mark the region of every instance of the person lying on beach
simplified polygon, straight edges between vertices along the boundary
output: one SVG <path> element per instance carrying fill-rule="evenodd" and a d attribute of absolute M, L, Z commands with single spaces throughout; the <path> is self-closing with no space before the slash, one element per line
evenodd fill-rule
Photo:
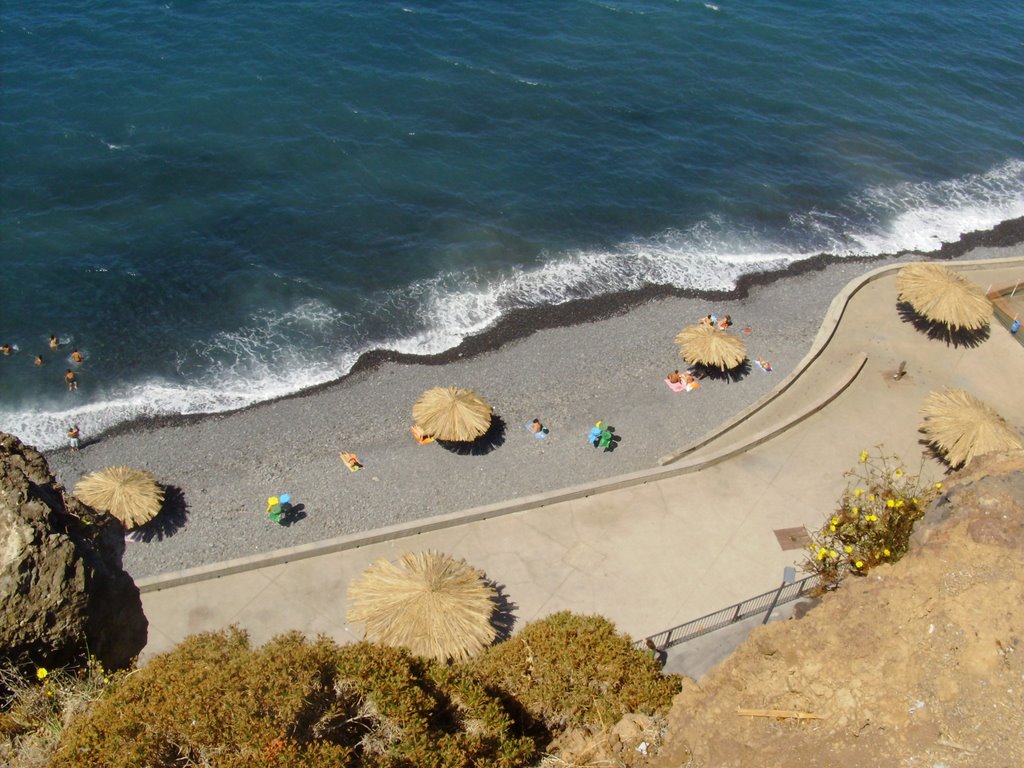
<path fill-rule="evenodd" d="M 700 388 L 700 384 L 696 377 L 689 371 L 686 371 L 681 382 L 685 385 L 685 390 L 688 392 Z"/>
<path fill-rule="evenodd" d="M 681 383 L 682 379 L 681 375 L 678 369 L 668 374 L 666 378 L 667 381 L 673 384 Z"/>
<path fill-rule="evenodd" d="M 718 321 L 718 327 L 724 330 L 729 328 L 732 324 L 731 315 L 726 315 Z"/>
<path fill-rule="evenodd" d="M 66 373 L 64 378 L 66 382 L 68 390 L 73 391 L 77 390 L 78 386 L 77 380 L 75 374 L 71 369 L 67 369 Z"/>
<path fill-rule="evenodd" d="M 700 325 L 713 326 L 714 322 L 713 316 L 710 314 L 700 320 Z"/>
<path fill-rule="evenodd" d="M 342 461 L 350 471 L 357 471 L 363 468 L 363 464 L 354 453 L 346 452 L 340 452 L 339 455 Z"/>
<path fill-rule="evenodd" d="M 539 433 L 543 431 L 543 424 L 539 420 L 535 418 L 528 427 L 531 432 L 535 433 Z"/>
<path fill-rule="evenodd" d="M 770 363 L 762 357 L 758 357 L 755 361 L 759 367 L 766 372 L 772 372 L 772 367 Z"/>
<path fill-rule="evenodd" d="M 409 429 L 419 444 L 424 445 L 433 442 L 434 438 L 425 432 L 417 425 L 413 425 Z"/>
<path fill-rule="evenodd" d="M 74 363 L 79 364 L 83 362 L 84 358 L 79 350 L 76 349 L 71 352 L 70 357 Z"/>

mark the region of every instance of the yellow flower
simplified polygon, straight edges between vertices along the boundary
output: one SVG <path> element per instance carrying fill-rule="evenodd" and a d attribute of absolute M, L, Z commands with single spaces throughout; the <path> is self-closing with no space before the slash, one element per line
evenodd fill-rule
<path fill-rule="evenodd" d="M 894 473 L 895 477 L 900 478 L 898 477 L 902 477 L 903 473 L 901 469 L 896 469 Z"/>
<path fill-rule="evenodd" d="M 866 492 L 862 489 L 857 489 L 853 492 L 855 497 L 856 496 L 860 496 L 864 494 Z"/>
<path fill-rule="evenodd" d="M 938 490 L 941 490 L 942 486 L 942 484 L 943 483 L 939 482 L 935 484 L 935 488 Z"/>
<path fill-rule="evenodd" d="M 869 501 L 871 501 L 871 502 L 875 501 L 875 495 L 873 494 L 871 495 L 869 495 Z"/>
<path fill-rule="evenodd" d="M 888 549 L 884 549 L 882 553 L 886 556 L 890 556 L 890 550 Z"/>
<path fill-rule="evenodd" d="M 891 508 L 895 507 L 895 501 L 892 499 L 888 499 L 887 502 L 887 507 Z"/>
<path fill-rule="evenodd" d="M 853 515 L 858 515 L 859 513 L 859 507 L 853 507 L 851 511 Z"/>
<path fill-rule="evenodd" d="M 873 514 L 872 514 L 865 516 L 865 520 L 868 522 L 874 522 L 878 520 L 877 516 Z"/>
<path fill-rule="evenodd" d="M 917 499 L 915 496 L 912 500 L 912 502 L 914 505 L 918 505 L 919 503 L 918 497 Z"/>
<path fill-rule="evenodd" d="M 48 675 L 48 671 L 44 668 L 41 667 L 37 669 L 36 675 L 38 680 L 44 680 Z"/>
<path fill-rule="evenodd" d="M 833 533 L 837 530 L 835 525 L 830 525 L 829 527 L 829 531 Z"/>
<path fill-rule="evenodd" d="M 838 517 L 833 517 L 832 519 L 831 517 L 831 522 L 833 525 L 837 525 L 840 522 Z"/>
<path fill-rule="evenodd" d="M 833 559 L 838 557 L 838 553 L 834 550 L 830 550 L 829 555 Z"/>
<path fill-rule="evenodd" d="M 860 568 L 864 565 L 863 561 L 859 560 L 858 559 L 855 563 L 855 567 Z"/>
<path fill-rule="evenodd" d="M 851 553 L 853 548 L 852 547 L 851 545 L 846 545 L 844 548 L 845 552 L 847 553 Z"/>
<path fill-rule="evenodd" d="M 822 560 L 824 559 L 825 555 L 825 551 L 823 550 L 817 554 L 817 560 L 821 561 Z"/>
<path fill-rule="evenodd" d="M 866 450 L 862 450 L 859 459 L 860 463 L 866 463 L 867 460 L 869 456 L 868 452 Z"/>
<path fill-rule="evenodd" d="M 895 507 L 899 508 L 903 507 L 905 504 L 904 500 L 901 499 L 897 501 Z"/>

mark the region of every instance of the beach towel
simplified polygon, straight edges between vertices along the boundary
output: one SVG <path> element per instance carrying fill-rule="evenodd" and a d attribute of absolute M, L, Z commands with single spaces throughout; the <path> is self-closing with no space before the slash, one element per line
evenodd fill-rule
<path fill-rule="evenodd" d="M 680 392 L 684 390 L 685 386 L 682 381 L 673 383 L 667 378 L 663 380 L 669 388 L 674 392 Z"/>

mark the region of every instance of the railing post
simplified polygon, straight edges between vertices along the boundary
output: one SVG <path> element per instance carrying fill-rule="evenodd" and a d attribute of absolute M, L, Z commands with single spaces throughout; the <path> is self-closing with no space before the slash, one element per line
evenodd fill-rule
<path fill-rule="evenodd" d="M 773 611 L 776 606 L 784 588 L 795 580 L 795 569 L 788 566 L 784 570 L 784 579 L 776 592 L 768 609 L 767 610 L 762 625 L 767 624 Z"/>

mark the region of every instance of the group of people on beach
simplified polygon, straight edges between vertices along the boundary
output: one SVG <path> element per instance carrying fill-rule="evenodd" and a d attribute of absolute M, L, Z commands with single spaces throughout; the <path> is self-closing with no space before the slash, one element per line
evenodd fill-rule
<path fill-rule="evenodd" d="M 673 391 L 685 391 L 689 392 L 700 387 L 698 379 L 693 370 L 688 370 L 682 373 L 677 369 L 667 374 L 665 381 Z M 720 318 L 713 313 L 709 313 L 699 320 L 699 325 L 718 329 L 727 332 L 733 325 L 733 321 L 729 313 Z M 754 357 L 755 364 L 763 371 L 767 373 L 773 372 L 773 367 L 763 356 Z M 744 328 L 743 333 L 750 333 L 750 328 Z"/>

